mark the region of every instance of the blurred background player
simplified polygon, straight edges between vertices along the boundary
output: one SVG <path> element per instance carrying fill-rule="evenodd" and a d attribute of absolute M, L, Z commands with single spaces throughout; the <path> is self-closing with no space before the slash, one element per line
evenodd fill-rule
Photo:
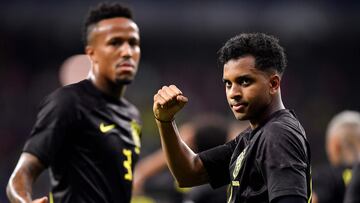
<path fill-rule="evenodd" d="M 132 14 L 129 8 L 117 3 L 110 4 L 103 3 L 90 10 L 85 22 L 84 31 L 85 51 L 91 61 L 92 66 L 90 78 L 71 85 L 60 88 L 45 98 L 40 108 L 36 122 L 31 133 L 31 137 L 27 140 L 17 165 L 8 183 L 7 192 L 10 202 L 48 202 L 48 197 L 43 197 L 32 201 L 32 185 L 40 173 L 46 168 L 50 168 L 51 190 L 49 196 L 49 202 L 87 202 L 106 203 L 130 202 L 132 186 L 133 173 L 132 171 L 140 153 L 140 116 L 137 108 L 123 97 L 127 85 L 131 83 L 136 75 L 140 58 L 140 43 L 139 28 L 132 19 Z"/>
<path fill-rule="evenodd" d="M 360 201 L 360 160 L 357 160 L 356 164 L 355 165 L 352 170 L 352 178 L 346 190 L 345 196 L 344 199 L 344 203 L 359 203 Z M 359 155 L 360 157 L 360 154 Z"/>
<path fill-rule="evenodd" d="M 328 159 L 331 165 L 322 166 L 314 170 L 313 185 L 314 183 L 314 203 L 339 203 L 343 202 L 346 187 L 349 183 L 352 177 L 352 168 L 355 162 L 358 160 L 360 148 L 360 112 L 345 110 L 335 115 L 331 120 L 328 125 L 326 133 L 326 148 Z"/>

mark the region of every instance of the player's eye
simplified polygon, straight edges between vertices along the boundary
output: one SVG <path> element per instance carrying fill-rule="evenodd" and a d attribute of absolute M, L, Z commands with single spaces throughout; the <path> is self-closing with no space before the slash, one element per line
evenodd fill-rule
<path fill-rule="evenodd" d="M 133 38 L 129 40 L 129 45 L 133 47 L 135 46 L 139 46 L 140 45 L 140 41 L 138 40 L 139 39 Z"/>
<path fill-rule="evenodd" d="M 246 87 L 250 85 L 251 85 L 252 81 L 252 79 L 248 78 L 241 78 L 238 82 L 241 86 Z"/>
<path fill-rule="evenodd" d="M 250 85 L 251 81 L 248 79 L 243 79 L 240 84 L 243 86 L 247 86 Z"/>
<path fill-rule="evenodd" d="M 231 88 L 232 84 L 231 82 L 227 80 L 223 80 L 224 83 L 226 88 L 228 89 Z"/>
<path fill-rule="evenodd" d="M 120 46 L 123 44 L 123 41 L 119 39 L 112 39 L 107 43 L 112 46 L 117 46 L 115 47 Z"/>

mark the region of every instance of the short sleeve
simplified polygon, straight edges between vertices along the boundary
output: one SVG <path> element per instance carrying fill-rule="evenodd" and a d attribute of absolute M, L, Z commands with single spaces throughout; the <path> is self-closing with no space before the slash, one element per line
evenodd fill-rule
<path fill-rule="evenodd" d="M 264 142 L 260 148 L 260 151 L 258 159 L 258 163 L 261 167 L 262 173 L 266 179 L 266 183 L 268 188 L 269 200 L 273 200 L 278 197 L 289 195 L 294 195 L 301 196 L 307 199 L 307 173 L 309 161 L 307 154 L 305 137 L 298 132 L 301 132 L 288 127 L 281 123 L 277 123 L 273 123 L 264 130 Z"/>
<path fill-rule="evenodd" d="M 30 153 L 38 157 L 45 166 L 48 166 L 58 156 L 65 147 L 66 142 L 69 131 L 72 127 L 76 118 L 75 100 L 75 96 L 71 92 L 62 90 L 57 90 L 44 99 L 40 106 L 36 122 L 32 129 L 29 139 L 26 142 L 23 151 Z"/>
<path fill-rule="evenodd" d="M 210 182 L 209 180 L 210 184 L 213 188 L 217 188 L 224 185 L 228 184 L 230 180 L 229 170 L 229 166 L 232 154 L 234 149 L 236 145 L 236 140 L 238 139 L 235 139 L 225 144 L 199 153 L 199 155 L 209 176 Z"/>

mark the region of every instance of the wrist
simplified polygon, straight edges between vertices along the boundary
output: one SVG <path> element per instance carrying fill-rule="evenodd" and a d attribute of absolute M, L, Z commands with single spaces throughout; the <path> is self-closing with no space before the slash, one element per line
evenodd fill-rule
<path fill-rule="evenodd" d="M 158 118 L 154 115 L 155 120 L 161 123 L 172 123 L 174 121 L 174 117 L 169 120 L 163 120 Z"/>

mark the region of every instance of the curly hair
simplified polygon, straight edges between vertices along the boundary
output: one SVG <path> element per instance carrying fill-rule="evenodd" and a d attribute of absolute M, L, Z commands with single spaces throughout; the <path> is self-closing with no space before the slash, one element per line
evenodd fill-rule
<path fill-rule="evenodd" d="M 218 57 L 219 64 L 222 68 L 230 59 L 237 59 L 246 55 L 250 55 L 255 57 L 255 67 L 263 71 L 272 70 L 276 70 L 281 76 L 285 69 L 287 62 L 286 56 L 283 48 L 279 44 L 279 40 L 273 36 L 267 35 L 263 33 L 242 33 L 228 40 L 224 45 L 218 52 L 219 58 Z"/>
<path fill-rule="evenodd" d="M 102 2 L 95 7 L 90 9 L 85 20 L 83 30 L 83 36 L 82 36 L 85 47 L 88 44 L 89 40 L 89 34 L 92 30 L 93 28 L 99 21 L 116 17 L 122 17 L 130 19 L 133 19 L 132 13 L 130 9 L 121 4 L 117 3 L 110 3 Z"/>

